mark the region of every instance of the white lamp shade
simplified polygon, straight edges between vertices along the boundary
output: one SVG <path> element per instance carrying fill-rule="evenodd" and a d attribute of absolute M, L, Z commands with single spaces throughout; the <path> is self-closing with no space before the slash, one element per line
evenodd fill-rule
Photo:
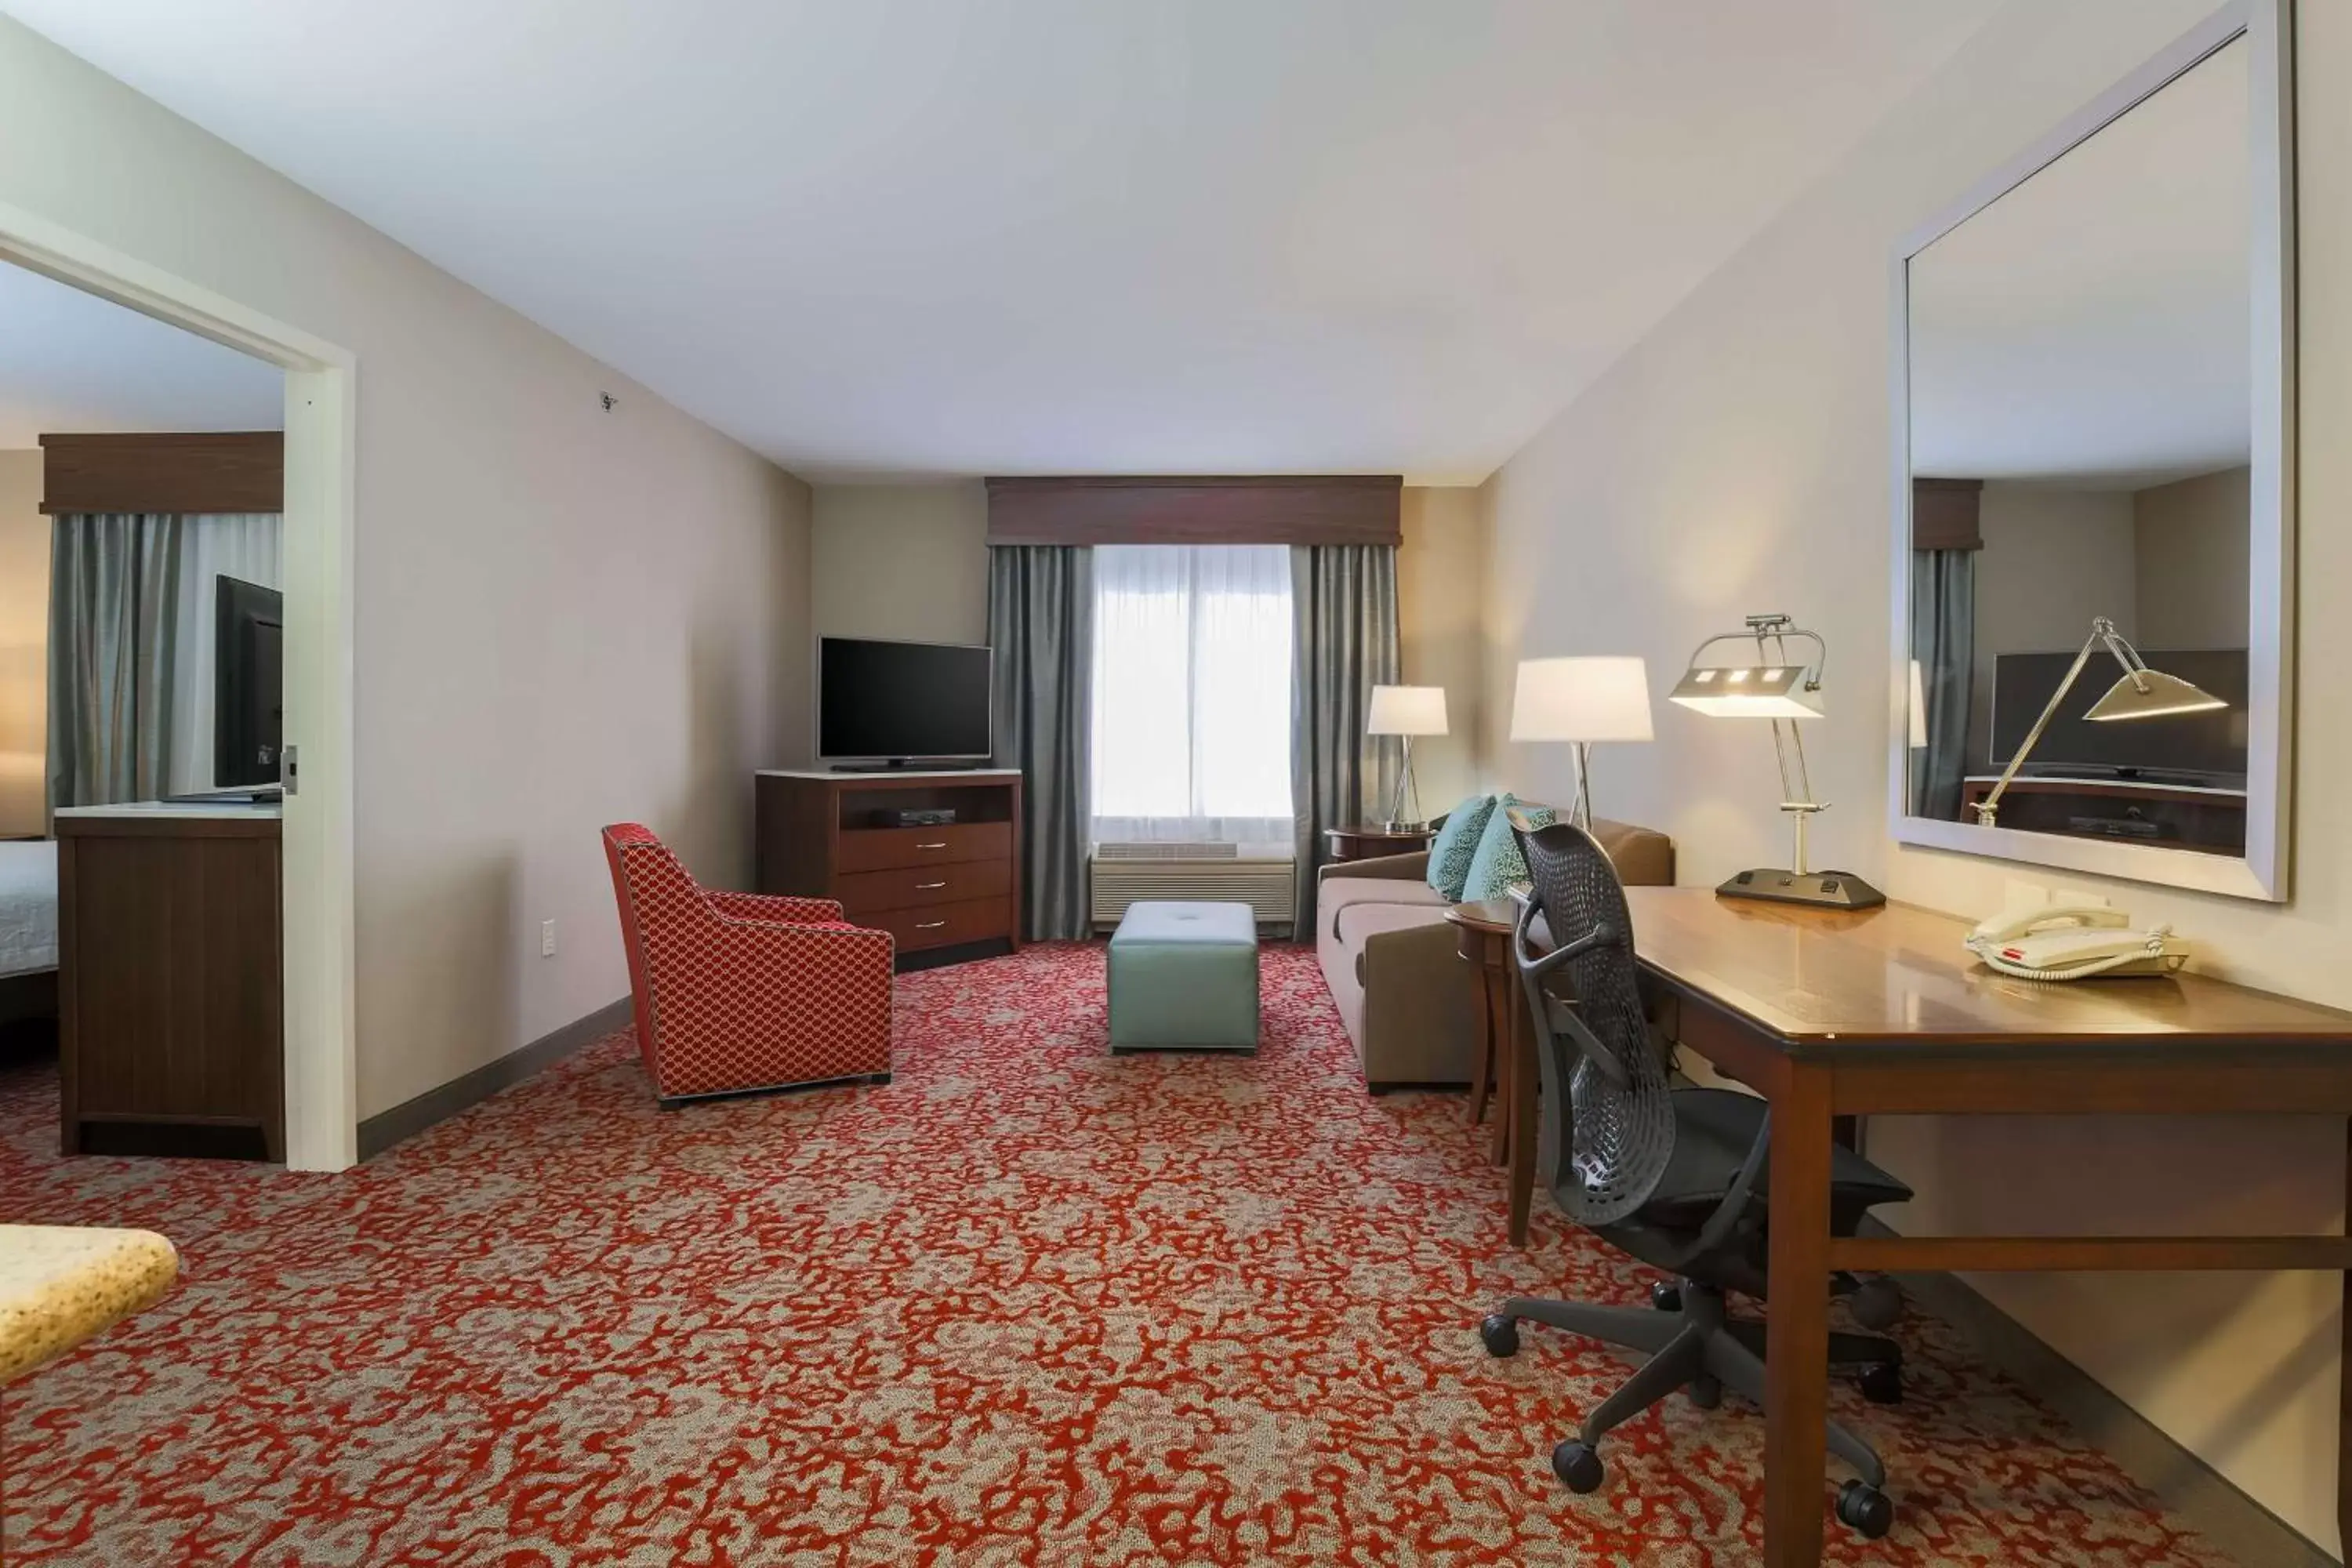
<path fill-rule="evenodd" d="M 1922 667 L 1918 659 L 1911 659 L 1908 669 L 1908 744 L 1911 749 L 1924 749 L 1928 743 L 1927 724 L 1927 717 Z"/>
<path fill-rule="evenodd" d="M 1594 656 L 1522 660 L 1517 667 L 1510 728 L 1512 741 L 1647 742 L 1654 736 L 1645 661 L 1636 656 Z"/>
<path fill-rule="evenodd" d="M 1405 686 L 1376 686 L 1372 687 L 1366 729 L 1367 734 L 1410 736 L 1448 734 L 1448 725 L 1444 689 L 1438 687 Z"/>

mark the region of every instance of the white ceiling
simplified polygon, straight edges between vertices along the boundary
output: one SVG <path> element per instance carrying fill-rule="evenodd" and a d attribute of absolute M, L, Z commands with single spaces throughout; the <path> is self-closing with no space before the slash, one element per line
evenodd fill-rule
<path fill-rule="evenodd" d="M 1149 471 L 1398 471 L 1435 482 L 1479 480 L 1958 47 L 1998 0 L 0 0 L 18 18 L 804 476 Z"/>
<path fill-rule="evenodd" d="M 0 449 L 31 449 L 41 434 L 278 429 L 283 425 L 283 375 L 277 368 L 209 341 L 16 266 L 0 263 Z"/>
<path fill-rule="evenodd" d="M 2250 53 L 2242 39 L 2205 60 L 1928 247 L 1910 265 L 1914 470 L 1939 477 L 2065 481 L 2090 487 L 2135 488 L 2246 464 L 2251 456 Z"/>

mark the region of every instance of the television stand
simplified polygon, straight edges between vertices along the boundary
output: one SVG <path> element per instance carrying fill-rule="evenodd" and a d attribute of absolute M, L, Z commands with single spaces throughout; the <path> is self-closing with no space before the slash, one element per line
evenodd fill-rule
<path fill-rule="evenodd" d="M 2018 775 L 2002 799 L 1999 817 L 2000 826 L 2078 837 L 2115 838 L 2214 854 L 2242 855 L 2246 839 L 2246 791 L 2242 787 L 2155 783 L 2147 780 L 2044 773 Z M 1975 823 L 1974 805 L 1990 795 L 1999 775 L 1969 775 L 1964 782 L 1959 821 Z"/>
<path fill-rule="evenodd" d="M 1020 859 L 1023 774 L 1016 769 L 907 766 L 858 773 L 829 769 L 763 770 L 755 776 L 756 889 L 759 892 L 835 899 L 852 923 L 891 932 L 900 970 L 1010 952 L 1018 947 L 1021 917 Z M 900 812 L 953 811 L 951 823 L 898 826 Z"/>

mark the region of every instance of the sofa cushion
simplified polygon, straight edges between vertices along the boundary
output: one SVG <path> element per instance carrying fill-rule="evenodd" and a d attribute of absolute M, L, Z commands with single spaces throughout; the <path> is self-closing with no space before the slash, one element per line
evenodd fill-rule
<path fill-rule="evenodd" d="M 1496 798 L 1491 793 L 1467 796 L 1449 812 L 1429 851 L 1426 877 L 1428 886 L 1453 902 L 1461 901 L 1463 888 L 1486 825 L 1495 809 Z"/>
<path fill-rule="evenodd" d="M 1552 807 L 1520 801 L 1507 793 L 1499 797 L 1480 842 L 1464 887 L 1462 901 L 1472 901 L 1506 897 L 1513 884 L 1527 881 L 1528 873 L 1509 817 L 1514 807 L 1535 827 L 1547 826 L 1558 819 L 1559 813 Z"/>
<path fill-rule="evenodd" d="M 1442 921 L 1449 904 L 1432 890 L 1426 902 L 1404 903 L 1356 900 L 1331 912 L 1330 918 L 1335 937 L 1349 946 L 1359 946 L 1369 931 L 1402 929 L 1412 925 L 1428 925 Z"/>
<path fill-rule="evenodd" d="M 1441 913 L 1451 902 L 1425 883 L 1415 880 L 1376 879 L 1334 879 L 1326 880 L 1319 886 L 1318 917 L 1337 936 L 1342 934 L 1338 924 L 1340 915 L 1349 909 L 1372 906 L 1402 906 Z"/>

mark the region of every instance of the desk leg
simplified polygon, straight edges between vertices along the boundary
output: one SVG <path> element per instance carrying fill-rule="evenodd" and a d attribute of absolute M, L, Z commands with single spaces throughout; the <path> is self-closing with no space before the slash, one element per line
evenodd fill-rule
<path fill-rule="evenodd" d="M 1508 1236 L 1511 1245 L 1521 1247 L 1527 1244 L 1536 1164 L 1538 1070 L 1532 1026 L 1527 1005 L 1521 1005 L 1508 1007 L 1510 1023 L 1507 1034 L 1511 1089 L 1509 1100 L 1510 1144 L 1508 1175 L 1509 1211 Z"/>
<path fill-rule="evenodd" d="M 1830 1190 L 1832 1129 L 1828 1075 L 1821 1069 L 1791 1062 L 1785 1089 L 1771 1097 L 1772 1131 L 1769 1173 L 1769 1257 L 1767 1352 L 1764 1562 L 1771 1568 L 1814 1568 L 1821 1559 L 1824 1530 L 1825 1442 L 1828 1340 Z"/>
<path fill-rule="evenodd" d="M 1514 1058 L 1511 1048 L 1513 1008 L 1509 978 L 1503 969 L 1491 963 L 1484 968 L 1493 1079 L 1496 1101 L 1490 1146 L 1490 1162 L 1499 1165 L 1508 1161 L 1516 1090 Z"/>

